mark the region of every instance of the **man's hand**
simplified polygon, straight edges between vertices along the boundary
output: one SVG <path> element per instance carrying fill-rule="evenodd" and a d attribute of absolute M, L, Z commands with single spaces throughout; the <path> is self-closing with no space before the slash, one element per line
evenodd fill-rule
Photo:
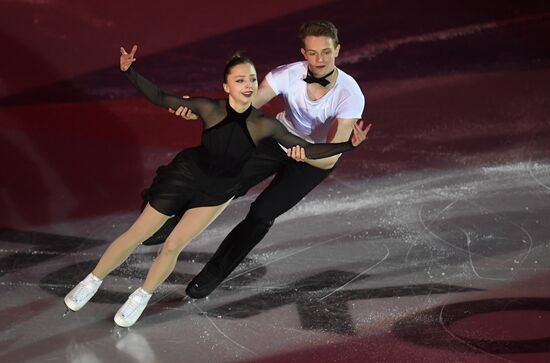
<path fill-rule="evenodd" d="M 298 145 L 292 147 L 287 149 L 287 155 L 295 160 L 299 162 L 303 162 L 307 160 L 308 160 L 305 155 L 305 149 Z"/>
<path fill-rule="evenodd" d="M 364 124 L 363 120 L 361 120 L 355 124 L 353 128 L 353 132 L 351 137 L 351 141 L 353 146 L 356 147 L 361 144 L 361 143 L 367 139 L 367 135 L 372 125 L 372 123 L 370 123 L 367 127 L 363 129 Z"/>
<path fill-rule="evenodd" d="M 173 109 L 169 108 L 169 112 L 181 117 L 187 120 L 196 120 L 199 118 L 198 115 L 194 114 L 191 110 L 186 107 L 181 106 L 176 110 L 174 111 Z M 190 97 L 186 95 L 181 98 L 186 99 Z"/>
<path fill-rule="evenodd" d="M 131 65 L 136 59 L 134 57 L 137 50 L 137 45 L 134 45 L 129 55 L 123 47 L 120 48 L 121 57 L 120 55 L 120 70 L 126 72 Z"/>

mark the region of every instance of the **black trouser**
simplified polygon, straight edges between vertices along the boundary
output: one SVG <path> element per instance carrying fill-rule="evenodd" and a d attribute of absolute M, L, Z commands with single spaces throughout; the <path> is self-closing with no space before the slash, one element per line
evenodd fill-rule
<path fill-rule="evenodd" d="M 283 149 L 273 139 L 266 139 L 258 148 L 255 156 L 247 162 L 243 171 L 243 184 L 239 195 L 245 194 L 247 190 L 276 172 L 275 177 L 266 189 L 262 191 L 252 204 L 246 217 L 231 231 L 199 274 L 207 274 L 218 279 L 224 279 L 231 273 L 250 251 L 255 246 L 260 242 L 267 233 L 276 218 L 286 212 L 295 205 L 307 194 L 330 174 L 331 170 L 323 170 L 302 162 L 297 162 L 287 156 Z"/>

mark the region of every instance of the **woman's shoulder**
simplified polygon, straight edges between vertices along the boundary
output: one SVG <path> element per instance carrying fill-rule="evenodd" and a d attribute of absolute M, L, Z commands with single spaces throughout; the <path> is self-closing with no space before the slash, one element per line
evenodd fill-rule
<path fill-rule="evenodd" d="M 225 107 L 226 105 L 226 99 L 221 99 L 208 97 L 202 96 L 196 96 L 198 97 L 193 97 L 191 98 L 197 102 L 205 103 L 209 103 L 213 106 L 220 107 Z"/>
<path fill-rule="evenodd" d="M 252 123 L 263 128 L 264 127 L 268 127 L 272 129 L 278 127 L 276 126 L 282 125 L 275 117 L 268 115 L 267 115 L 260 110 L 253 108 L 250 114 L 249 119 Z"/>
<path fill-rule="evenodd" d="M 197 110 L 201 113 L 201 117 L 205 117 L 218 115 L 225 112 L 226 106 L 226 100 L 222 99 L 216 99 L 208 97 L 192 97 L 191 99 Z"/>
<path fill-rule="evenodd" d="M 251 121 L 260 122 L 266 118 L 270 117 L 266 115 L 261 111 L 253 106 L 251 106 L 251 111 L 249 117 L 249 118 Z"/>

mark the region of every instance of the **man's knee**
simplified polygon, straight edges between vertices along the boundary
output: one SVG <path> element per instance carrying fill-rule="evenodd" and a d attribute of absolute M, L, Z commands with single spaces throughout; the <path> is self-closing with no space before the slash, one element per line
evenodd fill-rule
<path fill-rule="evenodd" d="M 246 217 L 246 221 L 247 220 L 252 223 L 263 226 L 269 229 L 273 224 L 276 217 L 272 212 L 264 208 L 259 208 L 253 204 L 249 212 Z"/>
<path fill-rule="evenodd" d="M 271 224 L 277 218 L 295 206 L 311 189 L 300 190 L 290 194 L 289 196 L 282 193 L 275 193 L 274 190 L 265 191 L 252 203 L 249 214 L 256 219 L 262 221 L 271 221 Z"/>

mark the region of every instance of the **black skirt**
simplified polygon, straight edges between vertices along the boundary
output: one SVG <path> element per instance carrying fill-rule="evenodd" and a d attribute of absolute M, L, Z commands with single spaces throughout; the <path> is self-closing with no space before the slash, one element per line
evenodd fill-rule
<path fill-rule="evenodd" d="M 204 151 L 202 147 L 197 147 L 184 150 L 177 154 L 173 160 L 167 165 L 162 166 L 157 169 L 156 175 L 150 187 L 142 191 L 142 198 L 145 203 L 149 203 L 153 208 L 164 215 L 171 216 L 183 213 L 186 209 L 209 206 L 216 206 L 224 203 L 234 196 L 239 188 L 239 173 L 232 175 L 216 175 L 201 167 Z"/>

